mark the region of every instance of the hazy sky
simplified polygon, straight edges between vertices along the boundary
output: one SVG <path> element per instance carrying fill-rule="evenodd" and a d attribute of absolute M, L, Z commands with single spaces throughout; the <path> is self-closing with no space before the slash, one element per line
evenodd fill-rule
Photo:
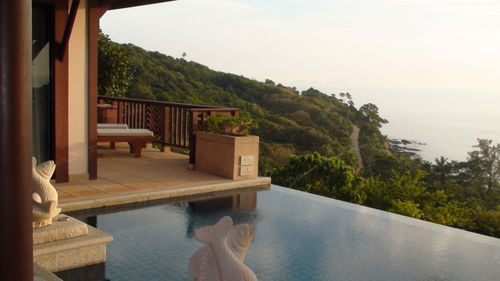
<path fill-rule="evenodd" d="M 500 1 L 495 0 L 246 0 L 180 0 L 179 1 L 108 12 L 101 21 L 102 28 L 114 40 L 120 42 L 131 42 L 147 49 L 154 50 L 177 57 L 186 52 L 189 60 L 194 60 L 216 69 L 241 74 L 260 80 L 267 78 L 301 88 L 308 86 L 346 91 L 352 88 L 375 88 L 424 90 L 500 92 Z"/>

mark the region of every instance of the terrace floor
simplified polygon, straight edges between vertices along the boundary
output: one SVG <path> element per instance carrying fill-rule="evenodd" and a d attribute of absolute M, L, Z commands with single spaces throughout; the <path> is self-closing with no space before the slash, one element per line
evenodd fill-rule
<path fill-rule="evenodd" d="M 149 147 L 143 150 L 142 158 L 136 158 L 129 153 L 127 144 L 117 144 L 117 148 L 113 150 L 104 144 L 99 146 L 98 169 L 98 180 L 89 180 L 85 177 L 71 179 L 69 183 L 56 184 L 55 186 L 59 193 L 59 205 L 64 212 L 85 209 L 111 206 L 185 196 L 206 195 L 216 192 L 260 186 L 269 186 L 270 178 L 258 178 L 238 180 L 232 180 L 195 171 L 188 168 L 188 156 L 167 151 L 161 152 Z"/>

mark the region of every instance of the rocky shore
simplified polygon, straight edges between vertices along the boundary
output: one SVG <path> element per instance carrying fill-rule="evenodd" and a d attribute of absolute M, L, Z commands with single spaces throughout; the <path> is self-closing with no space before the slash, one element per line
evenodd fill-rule
<path fill-rule="evenodd" d="M 391 151 L 398 152 L 402 152 L 410 154 L 412 156 L 418 156 L 418 152 L 422 151 L 422 146 L 423 146 L 427 145 L 425 143 L 413 140 L 401 139 L 390 139 L 389 142 L 389 146 Z"/>

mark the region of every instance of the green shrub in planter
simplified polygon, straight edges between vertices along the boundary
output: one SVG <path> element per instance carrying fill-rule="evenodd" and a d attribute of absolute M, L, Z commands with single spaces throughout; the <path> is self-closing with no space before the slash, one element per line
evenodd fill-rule
<path fill-rule="evenodd" d="M 245 136 L 249 135 L 249 130 L 258 126 L 249 118 L 237 116 L 221 115 L 212 115 L 207 117 L 207 126 L 206 131 L 212 133 L 227 135 L 236 136 Z"/>

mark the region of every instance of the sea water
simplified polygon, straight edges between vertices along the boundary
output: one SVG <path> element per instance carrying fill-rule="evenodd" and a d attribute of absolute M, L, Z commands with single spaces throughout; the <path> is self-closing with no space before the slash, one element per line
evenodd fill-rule
<path fill-rule="evenodd" d="M 413 146 L 421 151 L 416 153 L 426 160 L 432 161 L 436 158 L 443 156 L 451 160 L 463 161 L 467 159 L 468 153 L 476 148 L 472 147 L 477 144 L 477 138 L 491 139 L 496 143 L 500 143 L 500 93 L 478 93 L 442 92 L 391 90 L 375 90 L 361 89 L 352 93 L 357 106 L 370 102 L 376 104 L 379 108 L 379 114 L 390 122 L 382 127 L 382 132 L 390 138 L 410 140 L 426 144 Z"/>

